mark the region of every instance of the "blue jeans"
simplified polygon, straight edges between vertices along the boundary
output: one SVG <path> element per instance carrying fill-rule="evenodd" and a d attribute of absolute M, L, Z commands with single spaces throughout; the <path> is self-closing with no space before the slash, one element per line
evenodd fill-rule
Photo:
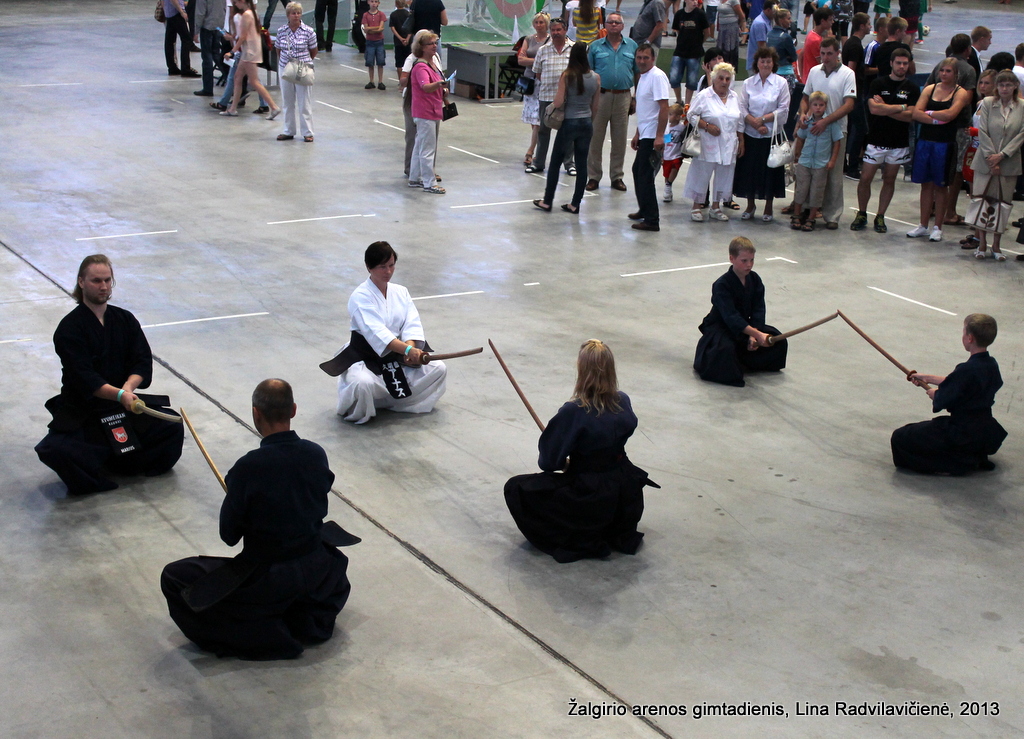
<path fill-rule="evenodd" d="M 593 133 L 592 118 L 584 118 L 565 119 L 557 133 L 552 151 L 552 165 L 549 169 L 547 175 L 544 203 L 552 204 L 560 173 L 557 162 L 562 161 L 569 150 L 573 151 L 577 171 L 575 187 L 571 203 L 573 207 L 578 209 L 584 193 L 587 176 L 587 163 L 590 145 Z"/>
<path fill-rule="evenodd" d="M 236 60 L 232 65 L 225 82 L 225 92 L 218 104 L 226 107 L 230 106 L 234 90 L 234 79 L 238 64 Z M 260 106 L 269 107 L 269 103 L 260 96 Z"/>
<path fill-rule="evenodd" d="M 384 41 L 380 40 L 372 41 L 367 39 L 364 54 L 365 66 L 371 68 L 375 66 L 384 67 L 386 63 Z"/>
<path fill-rule="evenodd" d="M 704 9 L 709 26 L 712 30 L 715 26 L 715 21 L 717 17 L 718 6 L 708 6 L 706 5 Z"/>
<path fill-rule="evenodd" d="M 686 88 L 692 91 L 696 91 L 702 71 L 701 62 L 701 58 L 685 58 L 674 56 L 672 58 L 670 74 L 670 86 L 673 88 L 679 88 L 685 76 Z"/>

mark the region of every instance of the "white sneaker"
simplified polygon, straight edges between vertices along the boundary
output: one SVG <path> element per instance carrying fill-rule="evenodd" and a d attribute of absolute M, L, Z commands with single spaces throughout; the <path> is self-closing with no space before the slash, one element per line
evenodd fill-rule
<path fill-rule="evenodd" d="M 942 230 L 937 226 L 933 227 L 929 236 L 929 241 L 934 242 L 940 242 L 943 238 L 942 234 Z"/>
<path fill-rule="evenodd" d="M 909 238 L 918 238 L 926 235 L 930 232 L 927 227 L 922 225 L 920 225 L 905 234 Z"/>
<path fill-rule="evenodd" d="M 664 193 L 663 198 L 663 202 L 669 203 L 673 201 L 673 194 L 671 185 L 665 185 Z"/>

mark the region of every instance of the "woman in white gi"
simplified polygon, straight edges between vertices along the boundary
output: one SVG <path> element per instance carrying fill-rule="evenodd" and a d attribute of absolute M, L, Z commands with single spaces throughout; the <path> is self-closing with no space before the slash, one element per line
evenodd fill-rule
<path fill-rule="evenodd" d="M 733 66 L 723 62 L 715 66 L 711 74 L 711 86 L 694 95 L 688 113 L 689 123 L 700 128 L 701 154 L 691 161 L 684 189 L 684 197 L 692 199 L 691 220 L 701 222 L 705 220 L 702 205 L 713 175 L 715 181 L 711 195 L 712 203 L 709 215 L 713 220 L 728 221 L 728 217 L 721 211 L 721 203 L 731 200 L 737 157 L 744 154 L 743 128 L 743 116 L 740 110 L 738 94 L 730 89 L 735 73 Z"/>
<path fill-rule="evenodd" d="M 431 411 L 446 389 L 446 367 L 441 361 L 422 365 L 423 351 L 427 347 L 419 315 L 407 288 L 391 283 L 397 259 L 394 249 L 386 241 L 377 241 L 367 248 L 363 259 L 370 276 L 352 294 L 348 302 L 352 335 L 342 352 L 351 362 L 339 377 L 337 413 L 348 421 L 361 425 L 373 417 L 380 407 L 402 412 L 423 413 Z"/>

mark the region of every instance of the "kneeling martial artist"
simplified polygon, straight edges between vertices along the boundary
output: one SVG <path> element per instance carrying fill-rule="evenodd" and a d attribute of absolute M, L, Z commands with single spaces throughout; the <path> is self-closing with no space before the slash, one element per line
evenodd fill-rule
<path fill-rule="evenodd" d="M 137 389 L 149 387 L 152 380 L 152 352 L 135 315 L 108 303 L 115 283 L 111 263 L 104 254 L 87 256 L 80 265 L 73 297 L 79 305 L 61 320 L 52 339 L 62 365 L 61 393 L 45 403 L 52 416 L 48 435 L 34 447 L 39 459 L 57 473 L 72 495 L 113 490 L 119 486 L 107 477 L 108 473 L 158 475 L 170 470 L 182 454 L 183 425 L 131 412 L 132 404 L 139 400 L 172 416 L 168 397 L 137 394 Z"/>
<path fill-rule="evenodd" d="M 967 361 L 958 365 L 951 374 L 945 377 L 915 373 L 907 377 L 916 384 L 928 383 L 937 386 L 927 389 L 935 413 L 947 409 L 950 414 L 899 428 L 891 435 L 891 447 L 894 464 L 898 467 L 925 473 L 940 473 L 960 475 L 977 470 L 993 470 L 995 465 L 987 458 L 999 449 L 1008 432 L 991 416 L 995 394 L 1003 384 L 997 362 L 986 350 L 996 337 L 997 327 L 995 319 L 985 314 L 971 314 L 965 319 L 962 336 L 963 348 L 971 354 Z"/>
<path fill-rule="evenodd" d="M 290 385 L 281 379 L 261 381 L 252 395 L 252 415 L 256 427 L 263 437 L 259 448 L 243 456 L 226 475 L 227 493 L 220 512 L 220 538 L 231 547 L 243 540 L 243 551 L 235 558 L 195 556 L 166 565 L 160 579 L 171 617 L 187 637 L 203 649 L 221 656 L 235 656 L 247 659 L 277 659 L 298 657 L 305 645 L 323 642 L 332 637 L 336 618 L 349 597 L 348 558 L 335 547 L 360 541 L 332 522 L 323 523 L 328 511 L 328 494 L 335 477 L 321 446 L 300 438 L 289 427 L 296 410 Z"/>
<path fill-rule="evenodd" d="M 439 361 L 422 364 L 423 350 L 429 351 L 418 312 L 407 289 L 391 282 L 398 255 L 386 241 L 377 241 L 365 250 L 364 262 L 370 276 L 352 294 L 348 302 L 351 334 L 350 340 L 333 362 L 341 361 L 334 370 L 339 372 L 337 413 L 346 420 L 361 424 L 371 419 L 380 408 L 409 413 L 426 413 L 431 411 L 446 390 L 446 366 Z"/>
<path fill-rule="evenodd" d="M 785 367 L 788 345 L 785 339 L 774 344 L 769 343 L 769 336 L 780 332 L 765 322 L 766 313 L 764 284 L 758 274 L 752 271 L 756 251 L 751 241 L 743 236 L 732 239 L 729 248 L 730 269 L 715 281 L 712 290 L 712 308 L 699 327 L 702 334 L 696 349 L 694 368 L 703 380 L 741 387 L 745 385 L 743 377 L 744 370 L 761 371 L 778 371 Z"/>

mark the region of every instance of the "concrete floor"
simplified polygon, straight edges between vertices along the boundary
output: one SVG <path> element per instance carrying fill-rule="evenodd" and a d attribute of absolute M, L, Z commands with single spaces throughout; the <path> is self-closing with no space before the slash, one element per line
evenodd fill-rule
<path fill-rule="evenodd" d="M 976 261 L 956 247 L 957 228 L 941 246 L 903 238 L 917 208 L 917 187 L 899 182 L 887 236 L 847 230 L 796 235 L 781 223 L 691 224 L 682 201 L 664 207 L 660 234 L 640 234 L 627 228 L 635 198 L 603 188 L 585 200 L 581 217 L 540 214 L 528 204 L 544 186 L 519 166 L 528 134 L 517 105 L 460 104 L 461 117 L 442 127 L 439 168 L 450 194 L 436 198 L 405 187 L 400 167 L 401 132 L 397 92 L 364 92 L 361 59 L 345 48 L 317 67 L 314 144 L 274 142 L 280 127 L 244 112 L 235 120 L 214 116 L 192 82 L 164 76 L 161 27 L 151 20 L 151 3 L 25 0 L 0 4 L 0 271 L 0 420 L 6 442 L 0 449 L 0 657 L 0 726 L 5 737 L 193 737 L 562 737 L 1004 737 L 1024 735 L 1022 576 L 1022 376 L 1021 266 Z M 146 332 L 160 363 L 153 386 L 187 409 L 222 471 L 258 441 L 244 425 L 252 386 L 269 375 L 290 379 L 298 395 L 297 431 L 325 446 L 338 476 L 331 517 L 365 540 L 350 550 L 353 591 L 332 641 L 289 663 L 256 664 L 212 658 L 191 646 L 168 618 L 157 580 L 163 563 L 195 553 L 227 554 L 216 533 L 221 492 L 191 439 L 171 475 L 125 482 L 119 491 L 74 500 L 32 451 L 49 419 L 42 402 L 57 391 L 60 369 L 48 337 L 71 303 L 66 294 L 82 256 L 99 251 L 112 257 L 119 283 L 113 299 L 149 325 L 249 314 L 244 317 L 152 327 Z M 335 416 L 335 383 L 317 368 L 347 336 L 346 296 L 364 276 L 361 251 L 373 240 L 388 239 L 401 254 L 395 280 L 423 298 L 419 305 L 431 344 L 441 352 L 497 343 L 542 418 L 571 394 L 576 346 L 598 335 L 616 350 L 620 380 L 641 419 L 629 455 L 664 487 L 648 492 L 641 553 L 561 566 L 526 545 L 503 505 L 504 479 L 536 468 L 536 429 L 490 353 L 450 362 L 449 391 L 432 415 L 384 415 L 358 429 Z M 791 341 L 789 368 L 736 389 L 702 383 L 689 370 L 698 329 L 730 238 L 753 238 L 774 324 L 789 329 L 841 308 L 907 365 L 942 374 L 966 357 L 958 341 L 965 313 L 994 313 L 1002 331 L 993 348 L 1005 378 L 994 412 L 1009 432 L 992 474 L 935 479 L 894 471 L 887 446 L 892 428 L 930 416 L 927 398 L 838 320 Z M 993 52 L 1019 41 L 1019 11 L 963 1 L 954 9 L 937 3 L 922 59 L 935 60 L 965 14 L 997 31 Z M 798 707 L 835 703 L 984 704 L 990 715 L 945 718 L 797 716 Z M 581 704 L 688 706 L 686 717 L 568 716 L 572 699 Z M 695 703 L 781 705 L 783 717 L 691 717 Z"/>

